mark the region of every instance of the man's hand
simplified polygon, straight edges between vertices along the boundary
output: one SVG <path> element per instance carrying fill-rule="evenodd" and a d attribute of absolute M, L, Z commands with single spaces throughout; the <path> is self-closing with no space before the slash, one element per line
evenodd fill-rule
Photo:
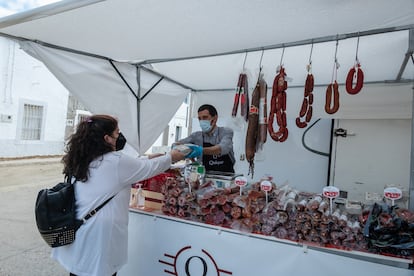
<path fill-rule="evenodd" d="M 184 157 L 186 158 L 192 158 L 201 157 L 203 153 L 203 148 L 201 146 L 189 144 L 190 145 L 186 145 L 191 149 L 191 152 Z"/>

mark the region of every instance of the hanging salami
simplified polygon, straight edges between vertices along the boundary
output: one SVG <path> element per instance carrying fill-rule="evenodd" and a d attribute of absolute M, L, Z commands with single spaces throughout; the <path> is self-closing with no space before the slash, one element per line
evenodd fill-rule
<path fill-rule="evenodd" d="M 258 80 L 255 88 L 252 94 L 251 104 L 249 109 L 248 122 L 248 127 L 247 129 L 245 147 L 246 159 L 249 163 L 249 173 L 253 179 L 254 171 L 254 161 L 256 150 L 261 149 L 266 140 L 267 133 L 266 122 L 266 99 L 267 85 L 263 78 L 261 74 Z"/>

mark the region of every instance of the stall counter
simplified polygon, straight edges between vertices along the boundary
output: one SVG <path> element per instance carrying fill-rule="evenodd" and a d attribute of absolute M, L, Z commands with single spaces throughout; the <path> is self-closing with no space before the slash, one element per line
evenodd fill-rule
<path fill-rule="evenodd" d="M 323 275 L 365 275 L 388 276 L 414 276 L 413 259 L 398 258 L 356 251 L 348 251 L 318 247 L 256 234 L 245 233 L 222 227 L 204 224 L 164 215 L 159 211 L 148 211 L 131 208 L 129 215 L 129 261 L 118 274 L 122 276 L 137 275 L 204 275 L 208 276 L 213 275 L 223 276 L 228 275 L 264 275 Z"/>

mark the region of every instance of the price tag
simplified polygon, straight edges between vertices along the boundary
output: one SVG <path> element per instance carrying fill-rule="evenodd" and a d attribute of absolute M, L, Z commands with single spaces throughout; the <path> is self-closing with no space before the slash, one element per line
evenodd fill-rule
<path fill-rule="evenodd" d="M 270 181 L 266 180 L 265 180 L 261 182 L 260 186 L 262 191 L 268 192 L 272 190 L 272 185 Z"/>
<path fill-rule="evenodd" d="M 327 186 L 323 188 L 323 196 L 325 196 L 327 198 L 331 199 L 335 198 L 339 196 L 339 189 L 337 187 L 333 186 Z"/>
<path fill-rule="evenodd" d="M 391 200 L 397 200 L 401 198 L 402 198 L 402 191 L 399 189 L 395 187 L 391 187 L 384 189 L 384 197 Z"/>
<path fill-rule="evenodd" d="M 243 176 L 240 176 L 236 177 L 234 182 L 235 184 L 236 185 L 240 187 L 243 187 L 247 185 L 247 178 Z"/>

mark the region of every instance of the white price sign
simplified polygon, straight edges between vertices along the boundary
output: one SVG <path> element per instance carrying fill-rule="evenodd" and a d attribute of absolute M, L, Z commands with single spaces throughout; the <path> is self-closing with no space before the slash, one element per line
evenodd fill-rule
<path fill-rule="evenodd" d="M 247 178 L 243 176 L 240 176 L 236 177 L 234 182 L 235 184 L 236 185 L 240 187 L 243 187 L 247 185 Z"/>
<path fill-rule="evenodd" d="M 266 180 L 265 180 L 261 182 L 260 186 L 262 191 L 268 192 L 272 190 L 272 185 L 270 181 Z"/>
<path fill-rule="evenodd" d="M 327 186 L 323 188 L 323 196 L 325 196 L 327 198 L 331 199 L 335 198 L 339 196 L 339 189 L 337 187 L 331 186 Z"/>
<path fill-rule="evenodd" d="M 384 189 L 384 197 L 391 200 L 397 200 L 401 198 L 402 196 L 402 191 L 399 189 L 394 187 L 391 187 Z"/>

